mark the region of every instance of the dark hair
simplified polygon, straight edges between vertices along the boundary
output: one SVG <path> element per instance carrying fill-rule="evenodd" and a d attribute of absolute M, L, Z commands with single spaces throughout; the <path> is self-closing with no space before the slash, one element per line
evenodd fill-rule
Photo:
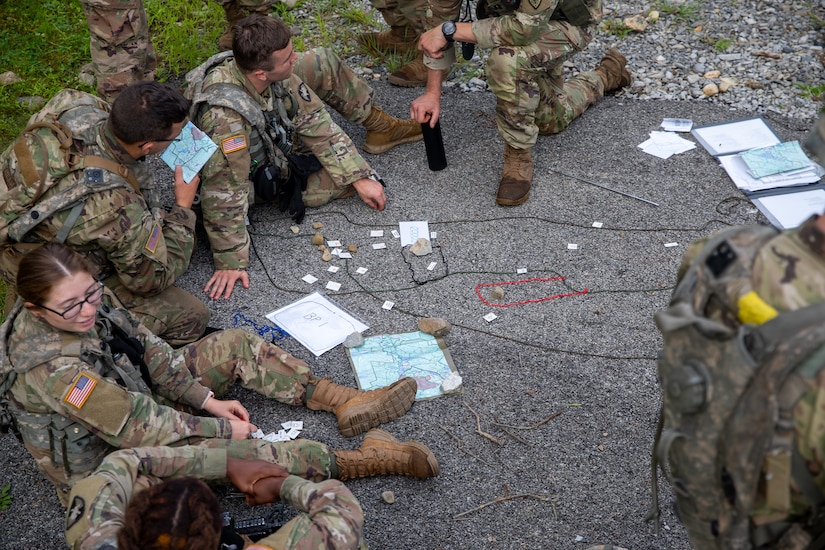
<path fill-rule="evenodd" d="M 143 81 L 125 88 L 113 102 L 108 123 L 115 136 L 126 144 L 133 145 L 149 141 L 162 141 L 168 139 L 173 124 L 182 122 L 187 115 L 191 104 L 179 91 L 167 85 L 152 81 Z"/>
<path fill-rule="evenodd" d="M 244 18 L 238 22 L 233 32 L 233 53 L 236 64 L 243 72 L 251 72 L 257 70 L 263 70 L 268 71 L 273 69 L 272 54 L 287 47 L 291 38 L 291 31 L 279 18 L 254 14 Z"/>
<path fill-rule="evenodd" d="M 83 272 L 93 274 L 94 270 L 87 260 L 77 252 L 63 244 L 50 242 L 24 255 L 19 264 L 16 282 L 17 293 L 23 300 L 36 304 L 41 304 L 46 302 L 54 286 L 65 278 Z"/>
<path fill-rule="evenodd" d="M 117 547 L 121 550 L 214 550 L 219 546 L 222 523 L 220 506 L 217 498 L 208 486 L 202 481 L 193 478 L 170 479 L 135 494 L 125 510 L 125 522 L 118 534 Z"/>

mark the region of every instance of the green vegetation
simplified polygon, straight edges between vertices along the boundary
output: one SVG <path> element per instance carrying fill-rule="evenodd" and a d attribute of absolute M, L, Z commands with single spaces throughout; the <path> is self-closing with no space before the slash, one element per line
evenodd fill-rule
<path fill-rule="evenodd" d="M 699 3 L 694 1 L 684 2 L 672 2 L 665 0 L 657 3 L 651 8 L 659 11 L 663 15 L 669 15 L 679 19 L 690 20 L 696 15 L 699 9 Z"/>
<path fill-rule="evenodd" d="M 613 35 L 619 38 L 623 38 L 629 35 L 633 31 L 627 26 L 626 26 L 622 20 L 617 18 L 605 18 L 601 24 L 599 29 L 606 33 Z"/>
<path fill-rule="evenodd" d="M 713 46 L 715 50 L 720 51 L 726 51 L 732 44 L 732 40 L 728 38 L 720 38 L 715 42 Z"/>
<path fill-rule="evenodd" d="M 0 488 L 0 512 L 4 511 L 10 507 L 12 501 L 11 486 L 10 484 L 7 484 Z"/>
<path fill-rule="evenodd" d="M 815 101 L 825 101 L 825 84 L 815 85 L 803 84 L 797 83 L 793 85 L 800 88 L 802 97 L 810 98 Z"/>

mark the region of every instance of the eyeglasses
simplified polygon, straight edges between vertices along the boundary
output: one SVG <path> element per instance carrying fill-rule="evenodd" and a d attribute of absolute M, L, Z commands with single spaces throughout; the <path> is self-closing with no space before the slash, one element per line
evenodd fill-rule
<path fill-rule="evenodd" d="M 43 305 L 37 306 L 42 308 L 58 315 L 67 320 L 73 319 L 79 315 L 84 304 L 88 303 L 91 305 L 95 305 L 101 301 L 104 289 L 104 284 L 97 280 L 94 289 L 89 292 L 82 301 L 74 304 L 66 309 L 62 313 Z"/>
<path fill-rule="evenodd" d="M 150 142 L 153 143 L 169 142 L 168 143 L 174 142 L 178 142 L 182 141 L 183 138 L 179 137 L 172 139 L 158 139 L 148 140 L 142 143 L 137 145 L 137 147 L 142 147 Z"/>

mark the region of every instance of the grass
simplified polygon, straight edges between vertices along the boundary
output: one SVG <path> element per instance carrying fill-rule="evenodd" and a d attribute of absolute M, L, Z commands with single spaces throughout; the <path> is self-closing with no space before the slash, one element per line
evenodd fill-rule
<path fill-rule="evenodd" d="M 825 101 L 825 84 L 815 85 L 801 84 L 797 83 L 793 85 L 797 87 L 801 90 L 800 94 L 804 97 L 809 98 L 815 101 Z"/>
<path fill-rule="evenodd" d="M 666 0 L 652 5 L 652 9 L 658 10 L 663 15 L 673 16 L 678 19 L 690 20 L 695 17 L 695 16 L 699 10 L 699 3 L 691 1 L 681 2 L 670 2 Z"/>
<path fill-rule="evenodd" d="M 613 35 L 619 38 L 624 38 L 633 32 L 632 29 L 624 24 L 622 20 L 617 18 L 606 18 L 601 22 L 600 29 L 604 32 Z"/>
<path fill-rule="evenodd" d="M 12 500 L 11 487 L 10 483 L 0 487 L 0 512 L 4 511 L 10 507 Z"/>
<path fill-rule="evenodd" d="M 725 51 L 730 48 L 732 44 L 732 40 L 727 38 L 720 38 L 714 43 L 713 48 L 718 51 Z"/>

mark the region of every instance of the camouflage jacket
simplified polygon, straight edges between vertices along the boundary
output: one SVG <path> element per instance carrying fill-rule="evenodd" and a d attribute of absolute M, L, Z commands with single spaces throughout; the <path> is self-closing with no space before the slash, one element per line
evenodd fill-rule
<path fill-rule="evenodd" d="M 88 195 L 80 217 L 74 225 L 65 242 L 88 257 L 101 273 L 116 274 L 123 285 L 138 295 L 153 295 L 166 289 L 187 269 L 194 245 L 195 214 L 192 210 L 175 206 L 163 217 L 157 209 L 153 215 L 145 199 L 124 183 L 122 186 Z M 113 160 L 124 165 L 136 176 L 142 187 L 154 193 L 151 174 L 143 162 L 135 160 L 118 145 L 105 120 L 84 131 L 73 130 L 74 137 L 83 141 L 87 154 Z M 39 224 L 27 234 L 26 240 L 33 242 L 48 242 L 54 240 L 69 214 L 68 209 L 53 215 Z M 0 272 L 7 282 L 14 284 L 20 255 L 10 248 L 0 255 Z M 74 186 L 85 175 L 82 170 L 69 174 L 45 193 L 39 202 L 44 202 Z M 62 158 L 62 152 L 55 151 L 56 158 Z"/>
<path fill-rule="evenodd" d="M 140 324 L 125 310 L 109 309 L 109 320 L 99 311 L 96 326 L 85 334 L 70 333 L 57 329 L 23 309 L 17 314 L 9 317 L 0 330 L 0 334 L 8 334 L 1 348 L 16 374 L 16 380 L 7 394 L 12 414 L 15 418 L 26 446 L 47 478 L 65 493 L 73 482 L 88 475 L 105 455 L 116 449 L 152 445 L 180 444 L 211 437 L 230 438 L 231 430 L 228 420 L 193 416 L 160 404 L 158 399 L 200 410 L 210 392 L 185 367 L 182 352 L 174 350 Z M 138 339 L 145 348 L 144 357 L 152 382 L 152 393 L 128 378 L 141 378 L 125 356 L 113 356 L 107 342 L 111 333 L 110 318 Z"/>
<path fill-rule="evenodd" d="M 254 166 L 267 160 L 250 154 L 262 141 L 255 126 L 235 109 L 206 103 L 201 105 L 193 119 L 194 123 L 219 145 L 219 151 L 211 157 L 201 171 L 201 206 L 205 228 L 210 242 L 216 269 L 230 269 L 245 268 L 249 265 L 249 237 L 245 223 L 251 187 L 250 172 Z M 295 73 L 286 81 L 274 84 L 259 94 L 240 71 L 231 56 L 206 74 L 203 84 L 203 92 L 217 84 L 230 84 L 249 96 L 264 113 L 277 112 L 283 109 L 291 118 L 294 127 L 296 146 L 302 150 L 307 149 L 315 155 L 338 187 L 344 187 L 360 179 L 372 176 L 374 172 L 342 129 L 333 121 L 321 99 Z M 272 159 L 278 156 L 276 151 L 270 151 L 267 156 Z M 191 84 L 186 96 L 191 97 Z"/>
<path fill-rule="evenodd" d="M 533 44 L 558 29 L 565 34 L 569 43 L 574 45 L 580 42 L 578 35 L 579 29 L 568 22 L 558 20 L 554 14 L 560 2 L 556 0 L 541 0 L 537 2 L 526 0 L 521 0 L 518 11 L 502 15 L 475 20 L 472 24 L 472 30 L 478 46 L 482 48 L 509 47 L 521 47 Z M 442 58 L 431 58 L 425 55 L 424 62 L 427 67 L 436 70 L 442 70 L 451 66 L 456 60 L 455 48 L 447 48 Z M 585 32 L 592 32 L 601 20 L 603 15 L 602 0 L 582 0 L 594 23 L 584 26 Z"/>
<path fill-rule="evenodd" d="M 189 476 L 207 480 L 226 478 L 227 450 L 184 446 L 141 448 L 111 453 L 91 476 L 79 482 L 73 487 L 67 512 L 66 529 L 67 544 L 74 550 L 98 550 L 117 548 L 117 534 L 123 524 L 126 505 L 136 491 L 161 482 L 166 478 L 185 477 Z M 255 547 L 312 550 L 332 548 L 355 548 L 362 544 L 363 511 L 352 493 L 337 479 L 316 483 L 292 475 L 284 481 L 281 492 L 281 500 L 304 512 L 271 536 L 259 541 Z"/>

